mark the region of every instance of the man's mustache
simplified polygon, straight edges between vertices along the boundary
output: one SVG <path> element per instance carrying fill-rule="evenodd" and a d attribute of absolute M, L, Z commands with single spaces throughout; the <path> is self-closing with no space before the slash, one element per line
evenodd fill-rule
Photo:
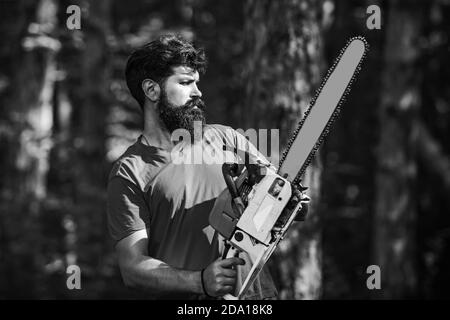
<path fill-rule="evenodd" d="M 190 109 L 196 106 L 203 111 L 205 110 L 205 105 L 204 101 L 200 98 L 193 98 L 193 99 L 187 102 L 183 107 L 187 109 Z"/>

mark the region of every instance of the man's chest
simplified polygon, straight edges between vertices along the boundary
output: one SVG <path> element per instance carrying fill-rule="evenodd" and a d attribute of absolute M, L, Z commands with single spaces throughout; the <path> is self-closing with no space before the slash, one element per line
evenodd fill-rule
<path fill-rule="evenodd" d="M 194 206 L 210 200 L 216 198 L 226 187 L 221 170 L 222 165 L 216 164 L 168 164 L 153 180 L 148 189 L 149 204 L 154 207 L 157 206 L 164 206 L 173 209 L 188 209 Z"/>

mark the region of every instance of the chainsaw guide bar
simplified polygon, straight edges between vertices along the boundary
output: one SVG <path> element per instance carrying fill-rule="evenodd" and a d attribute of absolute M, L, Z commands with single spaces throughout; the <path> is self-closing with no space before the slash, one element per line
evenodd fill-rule
<path fill-rule="evenodd" d="M 281 158 L 278 171 L 279 175 L 288 174 L 288 179 L 293 184 L 298 184 L 301 177 L 312 160 L 317 150 L 322 143 L 324 139 L 328 134 L 333 123 L 340 112 L 341 106 L 345 100 L 357 75 L 361 69 L 361 65 L 366 55 L 368 48 L 367 41 L 362 37 L 354 37 L 349 40 L 336 59 L 334 63 L 328 71 L 326 76 L 316 93 L 302 119 L 293 133 Z"/>

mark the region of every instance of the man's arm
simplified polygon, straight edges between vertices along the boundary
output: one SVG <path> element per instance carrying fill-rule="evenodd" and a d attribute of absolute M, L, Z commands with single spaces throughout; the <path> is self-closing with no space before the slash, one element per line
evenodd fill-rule
<path fill-rule="evenodd" d="M 182 293 L 205 294 L 202 287 L 201 271 L 190 271 L 174 268 L 159 260 L 150 257 L 146 255 L 147 249 L 147 231 L 144 229 L 135 232 L 120 241 L 116 244 L 116 250 L 118 257 L 119 265 L 125 285 L 134 288 L 151 292 L 156 295 L 161 295 L 171 293 Z M 236 265 L 245 263 L 242 259 L 237 258 L 223 259 L 218 259 L 207 267 L 204 272 L 203 277 L 204 285 L 208 295 L 216 297 L 220 296 L 233 292 L 236 281 L 236 271 L 230 268 Z"/>
<path fill-rule="evenodd" d="M 119 241 L 116 246 L 116 253 L 117 251 L 119 265 L 124 282 L 127 286 L 152 292 L 156 294 L 160 293 L 175 292 L 181 292 L 201 294 L 203 293 L 201 285 L 200 272 L 185 271 L 172 268 L 163 262 L 159 260 L 146 256 L 148 239 L 146 229 L 134 232 L 129 236 Z"/>

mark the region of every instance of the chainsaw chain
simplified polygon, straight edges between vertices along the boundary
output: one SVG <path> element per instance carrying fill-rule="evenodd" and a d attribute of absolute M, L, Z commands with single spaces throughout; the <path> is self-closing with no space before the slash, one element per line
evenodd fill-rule
<path fill-rule="evenodd" d="M 290 182 L 295 185 L 299 184 L 302 176 L 312 160 L 316 152 L 322 143 L 324 139 L 328 134 L 333 123 L 340 112 L 341 106 L 344 103 L 352 85 L 357 75 L 361 69 L 361 65 L 367 53 L 369 47 L 367 42 L 364 37 L 358 36 L 356 37 L 352 37 L 347 43 L 345 47 L 341 49 L 339 56 L 335 60 L 332 66 L 327 73 L 319 88 L 316 90 L 315 95 L 311 101 L 308 108 L 287 144 L 286 148 L 281 157 L 277 172 L 278 172 L 287 156 L 295 138 L 296 138 L 313 107 L 317 99 L 328 79 L 332 74 L 345 51 L 353 40 L 359 39 L 364 42 L 365 46 L 364 52 L 353 74 L 351 79 L 337 105 L 324 130 L 315 144 L 309 155 L 294 179 Z"/>

